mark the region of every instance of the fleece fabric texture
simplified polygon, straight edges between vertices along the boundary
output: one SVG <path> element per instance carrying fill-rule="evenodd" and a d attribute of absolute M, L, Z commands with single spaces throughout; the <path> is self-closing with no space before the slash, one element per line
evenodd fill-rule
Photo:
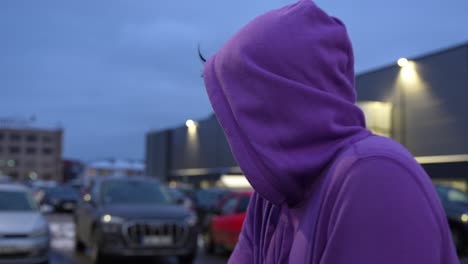
<path fill-rule="evenodd" d="M 245 26 L 205 63 L 204 78 L 208 94 L 217 117 L 224 130 L 236 160 L 255 190 L 239 240 L 229 262 L 236 264 L 290 263 L 339 264 L 454 264 L 458 262 L 443 209 L 429 178 L 407 150 L 392 140 L 373 135 L 366 129 L 363 113 L 355 104 L 354 63 L 352 47 L 344 23 L 328 15 L 310 0 L 302 0 L 294 4 L 261 15 Z"/>

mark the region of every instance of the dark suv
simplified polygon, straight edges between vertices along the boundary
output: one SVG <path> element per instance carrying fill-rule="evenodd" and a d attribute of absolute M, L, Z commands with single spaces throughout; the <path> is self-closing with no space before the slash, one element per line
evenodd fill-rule
<path fill-rule="evenodd" d="M 444 207 L 448 220 L 452 234 L 453 239 L 458 252 L 462 254 L 466 253 L 468 246 L 468 194 L 457 189 L 451 187 L 440 185 L 435 185 L 436 189 Z"/>
<path fill-rule="evenodd" d="M 76 238 L 76 250 L 84 250 L 86 246 L 90 247 L 93 263 L 100 263 L 109 257 L 116 256 L 178 256 L 181 263 L 193 263 L 197 250 L 197 240 L 198 232 L 196 226 L 197 219 L 195 214 L 184 208 L 173 203 L 165 188 L 157 181 L 150 178 L 142 177 L 106 178 L 96 179 L 87 191 L 75 212 Z"/>

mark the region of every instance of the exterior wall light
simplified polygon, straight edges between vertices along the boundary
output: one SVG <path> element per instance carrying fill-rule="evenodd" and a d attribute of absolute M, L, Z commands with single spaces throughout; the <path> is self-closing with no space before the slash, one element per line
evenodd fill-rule
<path fill-rule="evenodd" d="M 401 58 L 397 61 L 398 67 L 399 65 L 402 69 L 403 68 L 409 65 L 410 61 L 406 58 Z"/>

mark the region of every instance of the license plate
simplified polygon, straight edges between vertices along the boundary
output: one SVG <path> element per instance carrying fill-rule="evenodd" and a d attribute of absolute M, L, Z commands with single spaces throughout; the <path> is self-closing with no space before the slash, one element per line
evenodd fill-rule
<path fill-rule="evenodd" d="M 143 237 L 143 245 L 146 246 L 168 246 L 173 244 L 173 240 L 171 236 L 147 236 Z"/>

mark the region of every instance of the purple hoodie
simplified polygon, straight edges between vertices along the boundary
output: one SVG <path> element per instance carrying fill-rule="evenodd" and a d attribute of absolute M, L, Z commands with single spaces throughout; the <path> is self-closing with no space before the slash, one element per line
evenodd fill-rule
<path fill-rule="evenodd" d="M 458 262 L 442 206 L 428 176 L 403 147 L 391 140 L 373 135 L 366 129 L 363 114 L 355 104 L 356 94 L 354 85 L 353 52 L 345 27 L 338 19 L 329 16 L 310 0 L 302 0 L 295 4 L 271 11 L 257 18 L 243 28 L 215 55 L 205 65 L 204 76 L 209 98 L 226 135 L 238 163 L 255 190 L 238 243 L 230 259 L 230 263 L 247 263 L 382 264 L 453 264 Z"/>

